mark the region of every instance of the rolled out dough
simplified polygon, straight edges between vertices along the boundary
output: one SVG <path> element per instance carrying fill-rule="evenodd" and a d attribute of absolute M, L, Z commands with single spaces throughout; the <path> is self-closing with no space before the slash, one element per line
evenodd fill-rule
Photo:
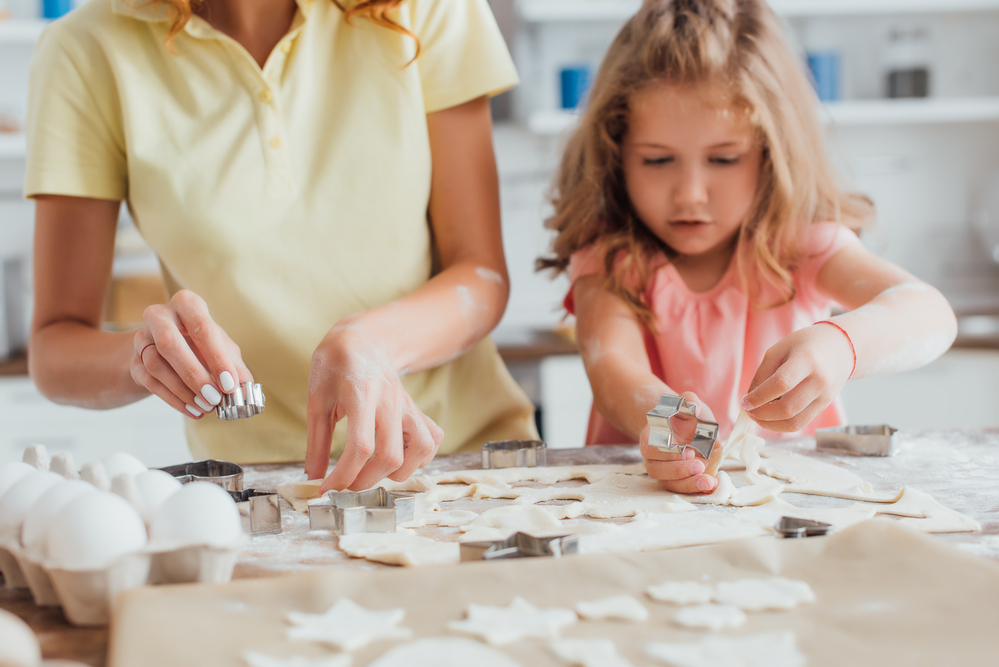
<path fill-rule="evenodd" d="M 641 602 L 629 595 L 619 595 L 598 600 L 578 602 L 575 607 L 576 611 L 580 617 L 586 620 L 618 620 L 642 623 L 649 619 L 649 611 Z"/>
<path fill-rule="evenodd" d="M 794 632 L 784 631 L 740 636 L 708 636 L 696 642 L 653 642 L 646 645 L 646 655 L 674 667 L 805 667 L 808 658 L 797 648 Z"/>
<path fill-rule="evenodd" d="M 765 579 L 742 579 L 730 582 L 719 582 L 716 586 L 712 599 L 719 604 L 737 607 L 745 611 L 788 610 L 803 604 L 815 602 L 815 596 L 810 586 L 805 582 L 779 577 Z"/>
<path fill-rule="evenodd" d="M 716 632 L 726 629 L 734 629 L 743 626 L 747 619 L 746 614 L 738 607 L 733 605 L 717 604 L 708 603 L 700 605 L 684 607 L 680 609 L 674 617 L 674 621 L 679 625 L 690 628 L 705 629 Z"/>
<path fill-rule="evenodd" d="M 442 542 L 405 532 L 393 533 L 362 533 L 340 536 L 338 543 L 339 548 L 350 556 L 392 565 L 411 566 L 452 564 L 460 562 L 460 546 L 454 542 Z"/>
<path fill-rule="evenodd" d="M 478 642 L 462 638 L 427 638 L 400 645 L 388 651 L 369 665 L 369 667 L 521 667 L 519 663 L 498 650 L 485 646 Z"/>
<path fill-rule="evenodd" d="M 353 660 L 352 656 L 348 654 L 342 654 L 314 657 L 297 655 L 287 658 L 279 658 L 248 649 L 243 654 L 243 659 L 249 667 L 351 667 Z"/>
<path fill-rule="evenodd" d="M 549 647 L 559 658 L 568 664 L 583 667 L 632 667 L 632 663 L 619 654 L 612 640 L 604 638 L 587 638 L 583 639 L 566 639 L 549 642 Z"/>
<path fill-rule="evenodd" d="M 381 611 L 371 611 L 358 605 L 348 598 L 341 598 L 322 614 L 313 614 L 297 612 L 289 612 L 286 619 L 293 625 L 285 631 L 288 639 L 317 641 L 336 647 L 344 651 L 354 651 L 374 641 L 382 639 L 408 639 L 413 635 L 410 629 L 397 626 L 405 617 L 405 609 L 400 608 Z"/>
<path fill-rule="evenodd" d="M 646 589 L 646 593 L 654 600 L 661 602 L 668 602 L 680 605 L 703 604 L 710 602 L 713 596 L 714 590 L 711 585 L 694 582 L 674 581 L 669 581 L 661 584 L 651 586 Z"/>

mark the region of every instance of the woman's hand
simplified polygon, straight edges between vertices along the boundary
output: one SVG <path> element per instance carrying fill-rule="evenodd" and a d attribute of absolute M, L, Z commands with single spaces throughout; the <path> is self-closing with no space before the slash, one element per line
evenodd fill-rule
<path fill-rule="evenodd" d="M 650 427 L 646 426 L 640 437 L 640 448 L 649 476 L 660 481 L 661 485 L 668 491 L 675 493 L 691 494 L 711 492 L 717 487 L 718 481 L 716 477 L 704 473 L 707 461 L 699 456 L 693 448 L 687 447 L 682 454 L 664 452 L 648 444 Z M 696 405 L 700 418 L 710 420 L 715 419 L 709 408 L 701 402 L 693 392 L 686 392 L 680 395 L 687 399 L 688 404 Z"/>
<path fill-rule="evenodd" d="M 768 350 L 743 401 L 744 410 L 762 427 L 779 432 L 794 432 L 803 428 L 820 412 L 830 404 L 849 378 L 855 362 L 851 345 L 845 334 L 830 324 L 819 323 L 788 335 Z"/>
<path fill-rule="evenodd" d="M 237 384 L 253 380 L 242 360 L 239 348 L 211 318 L 205 301 L 193 292 L 182 290 L 173 296 L 167 304 L 150 306 L 143 315 L 145 325 L 134 334 L 134 354 L 130 363 L 130 372 L 135 383 L 156 395 L 185 415 L 198 420 L 221 401 L 222 393 L 231 393 Z"/>
<path fill-rule="evenodd" d="M 348 432 L 345 448 L 334 469 L 321 487 L 321 491 L 350 489 L 359 490 L 371 487 L 386 477 L 396 481 L 408 479 L 416 469 L 430 462 L 443 441 L 443 432 L 434 421 L 422 413 L 403 387 L 385 352 L 371 343 L 360 328 L 348 325 L 335 328 L 320 344 L 313 355 L 309 386 L 306 471 L 310 479 L 323 478 L 328 467 L 332 435 L 337 423 L 346 416 Z"/>

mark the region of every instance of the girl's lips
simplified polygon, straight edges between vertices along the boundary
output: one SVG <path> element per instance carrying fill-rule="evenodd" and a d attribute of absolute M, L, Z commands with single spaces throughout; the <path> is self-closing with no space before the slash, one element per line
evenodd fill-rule
<path fill-rule="evenodd" d="M 678 221 L 673 221 L 669 223 L 672 227 L 684 229 L 697 229 L 708 225 L 707 222 L 696 220 L 680 220 Z"/>

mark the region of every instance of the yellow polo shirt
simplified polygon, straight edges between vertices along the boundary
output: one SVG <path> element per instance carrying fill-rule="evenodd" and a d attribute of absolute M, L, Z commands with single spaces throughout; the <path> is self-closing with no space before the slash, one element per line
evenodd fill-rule
<path fill-rule="evenodd" d="M 244 462 L 303 460 L 306 440 L 306 409 L 311 353 L 339 319 L 398 299 L 422 286 L 431 276 L 432 241 L 427 219 L 432 163 L 425 115 L 516 86 L 516 73 L 486 0 L 407 0 L 394 17 L 420 37 L 420 57 L 407 67 L 417 50 L 413 39 L 359 18 L 350 26 L 330 0 L 300 0 L 295 22 L 261 69 L 240 45 L 195 16 L 173 42 L 173 53 L 165 46 L 168 24 L 165 6 L 152 0 L 92 0 L 46 28 L 37 46 L 31 74 L 26 195 L 54 194 L 126 201 L 140 231 L 158 255 L 169 290 L 189 289 L 206 299 L 212 316 L 241 348 L 244 359 L 268 397 L 266 412 L 249 420 L 226 423 L 211 416 L 187 425 L 192 455 Z M 459 359 L 435 369 L 402 377 L 402 383 L 421 409 L 445 430 L 444 453 L 477 446 L 489 439 L 534 437 L 533 408 L 506 371 L 492 341 L 487 338 Z M 334 434 L 333 456 L 343 451 L 343 423 Z"/>

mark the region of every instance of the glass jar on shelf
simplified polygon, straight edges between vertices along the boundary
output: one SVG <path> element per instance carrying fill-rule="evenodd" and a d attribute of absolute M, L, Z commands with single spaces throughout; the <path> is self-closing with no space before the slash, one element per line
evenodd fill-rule
<path fill-rule="evenodd" d="M 892 27 L 888 32 L 886 45 L 883 54 L 883 63 L 886 74 L 886 93 L 888 98 L 920 98 L 929 96 L 930 84 L 931 43 L 929 30 L 926 26 L 901 24 Z"/>

